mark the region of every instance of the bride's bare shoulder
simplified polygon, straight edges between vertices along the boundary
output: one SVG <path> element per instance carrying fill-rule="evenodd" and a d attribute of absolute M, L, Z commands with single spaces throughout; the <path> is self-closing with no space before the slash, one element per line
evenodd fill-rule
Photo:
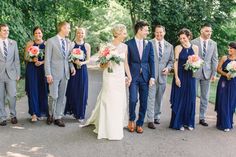
<path fill-rule="evenodd" d="M 123 48 L 127 48 L 128 47 L 125 43 L 121 43 L 121 47 Z"/>

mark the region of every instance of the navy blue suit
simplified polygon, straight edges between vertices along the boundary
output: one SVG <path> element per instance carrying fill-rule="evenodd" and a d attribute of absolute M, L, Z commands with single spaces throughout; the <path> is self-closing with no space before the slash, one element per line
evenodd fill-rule
<path fill-rule="evenodd" d="M 147 41 L 144 41 L 143 45 L 143 49 L 142 58 L 140 58 L 138 49 L 134 38 L 126 42 L 127 46 L 128 44 L 128 61 L 132 78 L 132 80 L 131 84 L 129 88 L 129 120 L 131 121 L 135 121 L 136 117 L 135 110 L 138 99 L 138 91 L 139 93 L 140 106 L 139 111 L 139 117 L 136 123 L 138 127 L 139 126 L 142 126 L 144 122 L 145 115 L 147 107 L 147 100 L 148 96 L 149 82 L 150 78 L 155 78 L 155 70 L 154 57 L 154 53 L 153 48 L 151 42 Z"/>

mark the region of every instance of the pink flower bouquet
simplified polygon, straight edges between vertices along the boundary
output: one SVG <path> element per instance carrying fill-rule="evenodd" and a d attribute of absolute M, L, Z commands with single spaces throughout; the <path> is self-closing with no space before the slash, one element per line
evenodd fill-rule
<path fill-rule="evenodd" d="M 201 67 L 204 63 L 204 61 L 197 55 L 193 55 L 189 56 L 187 61 L 185 65 L 184 63 L 185 69 L 186 70 L 191 70 L 192 72 L 196 72 L 197 70 L 201 68 Z"/>

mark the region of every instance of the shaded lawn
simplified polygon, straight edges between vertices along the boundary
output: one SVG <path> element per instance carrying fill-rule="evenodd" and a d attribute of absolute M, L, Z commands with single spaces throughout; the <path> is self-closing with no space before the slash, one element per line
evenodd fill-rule
<path fill-rule="evenodd" d="M 211 83 L 210 89 L 209 102 L 213 104 L 215 104 L 216 92 L 218 80 L 216 81 Z M 173 74 L 169 74 L 167 81 L 167 83 L 171 85 L 173 77 Z M 200 90 L 199 88 L 197 96 L 201 95 L 200 94 Z"/>

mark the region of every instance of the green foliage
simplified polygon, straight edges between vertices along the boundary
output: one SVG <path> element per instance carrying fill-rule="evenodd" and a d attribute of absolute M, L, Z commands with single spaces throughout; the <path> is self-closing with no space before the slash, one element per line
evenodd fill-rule
<path fill-rule="evenodd" d="M 87 28 L 87 35 L 86 42 L 90 43 L 92 47 L 92 54 L 96 53 L 100 43 L 108 42 L 112 40 L 111 27 L 117 23 L 122 23 L 126 25 L 130 37 L 133 36 L 133 26 L 136 21 L 140 19 L 144 19 L 150 22 L 152 28 L 157 24 L 161 24 L 165 26 L 167 31 L 166 39 L 175 45 L 178 43 L 177 32 L 184 27 L 191 29 L 195 37 L 199 36 L 200 25 L 206 22 L 213 24 L 213 38 L 218 44 L 220 56 L 227 52 L 227 45 L 229 41 L 235 40 L 236 33 L 235 4 L 235 0 L 1 0 L 0 6 L 1 10 L 0 23 L 7 23 L 10 27 L 10 37 L 18 42 L 20 53 L 22 73 L 24 77 L 25 65 L 23 61 L 25 43 L 32 39 L 32 31 L 35 26 L 43 27 L 45 40 L 55 35 L 57 31 L 57 23 L 65 19 L 71 23 L 72 31 L 70 35 L 70 39 L 74 40 L 76 26 L 81 26 Z M 153 33 L 149 34 L 151 38 Z"/>
<path fill-rule="evenodd" d="M 166 38 L 169 42 L 175 45 L 178 44 L 178 40 L 177 35 L 178 31 L 182 28 L 189 28 L 193 33 L 194 37 L 198 37 L 200 30 L 200 26 L 205 23 L 211 23 L 213 27 L 213 34 L 212 38 L 218 43 L 218 47 L 220 56 L 224 55 L 227 50 L 227 45 L 229 41 L 235 40 L 236 31 L 235 18 L 236 2 L 233 0 L 116 0 L 119 2 L 130 11 L 130 13 L 133 24 L 138 20 L 143 19 L 149 21 L 152 27 L 153 32 L 155 25 L 160 24 L 165 26 L 167 31 Z"/>

